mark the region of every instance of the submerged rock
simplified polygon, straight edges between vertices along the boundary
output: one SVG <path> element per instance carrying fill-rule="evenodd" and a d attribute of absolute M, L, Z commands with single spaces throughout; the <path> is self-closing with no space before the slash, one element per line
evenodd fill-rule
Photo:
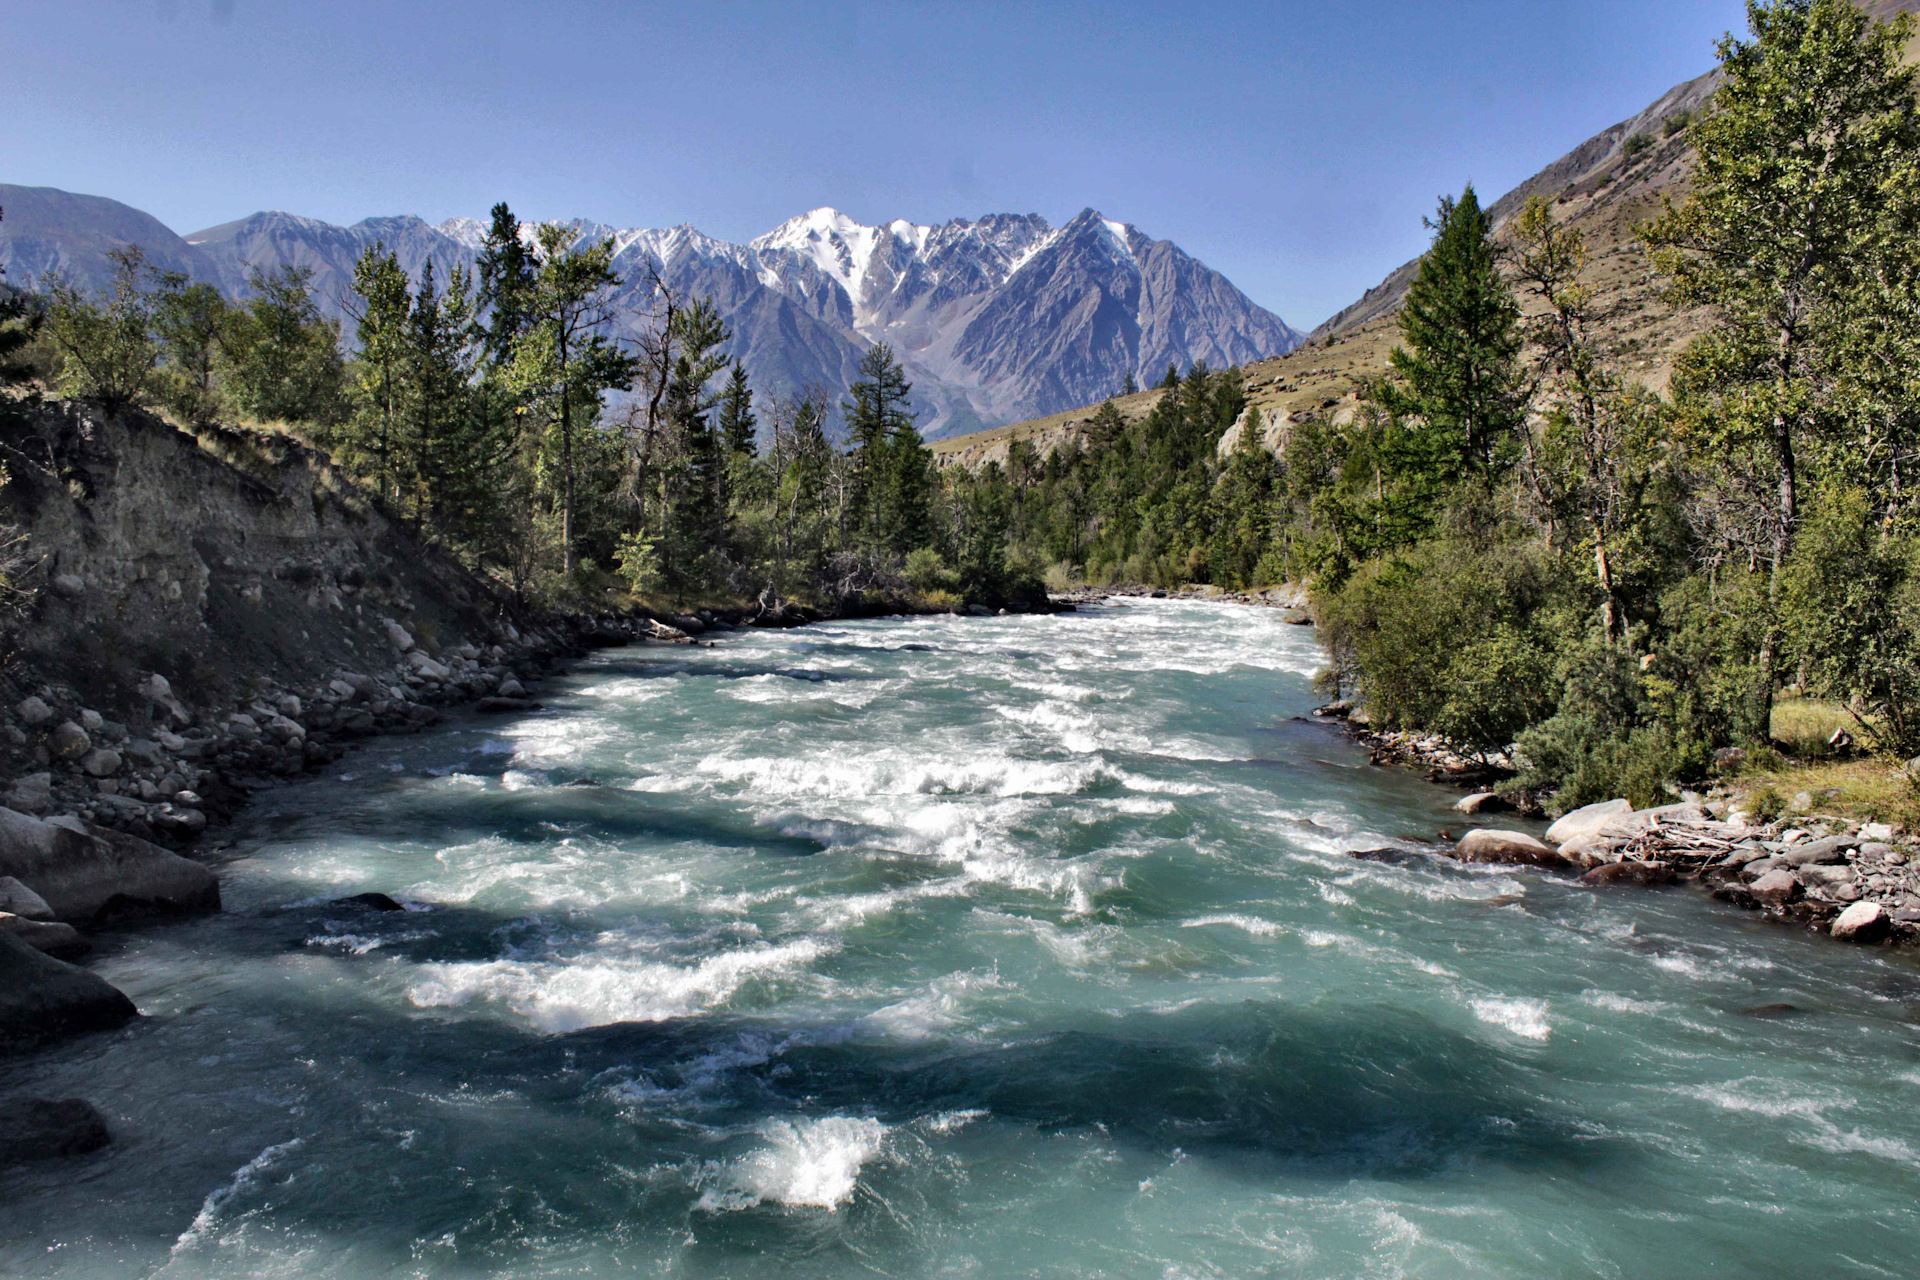
<path fill-rule="evenodd" d="M 1512 806 L 1506 799 L 1493 792 L 1479 792 L 1467 796 L 1454 804 L 1453 808 L 1457 811 L 1468 814 L 1476 814 L 1484 812 L 1502 812 L 1510 810 Z"/>
<path fill-rule="evenodd" d="M 56 1100 L 22 1098 L 0 1104 L 0 1165 L 85 1154 L 110 1144 L 112 1139 L 104 1119 L 92 1105 L 79 1098 Z"/>
<path fill-rule="evenodd" d="M 125 995 L 96 975 L 49 956 L 6 933 L 0 931 L 0 1050 L 18 1050 L 76 1035 L 118 1027 L 137 1016 L 137 1009 Z"/>
<path fill-rule="evenodd" d="M 405 909 L 403 905 L 389 895 L 379 892 L 367 892 L 335 900 L 331 905 L 356 907 L 383 912 L 399 912 Z"/>
<path fill-rule="evenodd" d="M 1645 861 L 1629 859 L 1600 865 L 1588 871 L 1580 877 L 1580 884 L 1592 887 L 1604 887 L 1616 885 L 1667 885 L 1675 882 L 1676 874 L 1671 864 L 1659 861 Z"/>
<path fill-rule="evenodd" d="M 1483 829 L 1470 832 L 1460 840 L 1454 855 L 1466 861 L 1559 867 L 1566 865 L 1566 860 L 1555 850 L 1533 837 L 1520 832 Z"/>

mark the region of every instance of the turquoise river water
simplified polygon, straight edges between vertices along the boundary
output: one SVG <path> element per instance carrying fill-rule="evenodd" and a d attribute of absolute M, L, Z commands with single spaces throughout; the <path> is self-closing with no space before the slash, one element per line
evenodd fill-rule
<path fill-rule="evenodd" d="M 1920 964 L 1767 926 L 1688 889 L 1599 892 L 1509 869 L 1346 856 L 1439 833 L 1453 796 L 1365 756 L 1307 719 L 1315 640 L 1267 610 L 1139 601 L 1056 617 L 886 620 L 723 635 L 713 647 L 606 651 L 548 684 L 545 710 L 515 719 L 465 719 L 363 748 L 320 777 L 262 795 L 242 822 L 223 915 L 111 936 L 91 963 L 148 1015 L 129 1028 L 0 1067 L 0 1091 L 93 1099 L 117 1133 L 106 1152 L 0 1172 L 0 1274 L 25 1277 L 462 1276 L 1488 1277 L 1910 1276 L 1920 1269 Z M 327 902 L 377 889 L 410 907 L 385 914 Z"/>

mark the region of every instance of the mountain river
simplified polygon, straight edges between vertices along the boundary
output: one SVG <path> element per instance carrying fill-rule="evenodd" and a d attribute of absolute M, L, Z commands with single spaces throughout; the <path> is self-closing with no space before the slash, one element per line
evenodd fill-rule
<path fill-rule="evenodd" d="M 1453 823 L 1450 793 L 1390 769 L 1309 719 L 1315 637 L 1263 609 L 1143 600 L 1054 617 L 886 619 L 724 635 L 711 647 L 608 650 L 546 684 L 543 711 L 370 743 L 321 776 L 262 794 L 239 825 L 223 915 L 108 936 L 90 963 L 148 1015 L 126 1029 L 0 1066 L 0 1092 L 90 1098 L 117 1135 L 105 1152 L 0 1172 L 0 1274 L 27 1277 L 479 1276 L 1474 1277 L 1911 1276 L 1920 1264 L 1920 967 L 1912 958 L 1815 941 L 1681 889 L 1588 891 L 1555 876 L 1454 864 L 1413 850 Z M 329 901 L 373 890 L 408 908 L 388 913 Z M 1356 860 L 1347 851 L 1398 846 L 1404 861 Z"/>

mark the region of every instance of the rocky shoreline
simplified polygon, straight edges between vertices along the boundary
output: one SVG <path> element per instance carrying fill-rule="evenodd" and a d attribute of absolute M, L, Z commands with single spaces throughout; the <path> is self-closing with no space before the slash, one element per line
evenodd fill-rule
<path fill-rule="evenodd" d="M 1861 823 L 1833 815 L 1806 814 L 1769 822 L 1757 821 L 1730 799 L 1683 793 L 1680 803 L 1637 811 L 1623 798 L 1575 810 L 1548 826 L 1544 840 L 1516 831 L 1479 826 L 1442 851 L 1466 861 L 1512 863 L 1568 873 L 1589 887 L 1696 884 L 1720 901 L 1761 913 L 1766 919 L 1845 941 L 1920 947 L 1920 837 L 1889 824 Z M 1316 710 L 1316 715 L 1340 722 L 1346 733 L 1370 749 L 1373 764 L 1418 768 L 1429 781 L 1472 791 L 1454 806 L 1468 823 L 1485 822 L 1485 815 L 1526 808 L 1483 788 L 1512 774 L 1511 762 L 1503 756 L 1464 757 L 1438 736 L 1376 730 L 1340 702 Z"/>

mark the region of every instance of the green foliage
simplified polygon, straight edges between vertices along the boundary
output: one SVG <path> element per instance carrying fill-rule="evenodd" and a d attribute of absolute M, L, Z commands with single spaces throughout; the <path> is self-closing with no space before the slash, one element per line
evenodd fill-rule
<path fill-rule="evenodd" d="M 1551 615 L 1558 588 L 1555 563 L 1525 545 L 1482 546 L 1441 539 L 1398 558 L 1366 564 L 1339 590 L 1316 597 L 1316 613 L 1324 643 L 1344 676 L 1340 683 L 1363 697 L 1378 723 L 1388 727 L 1421 728 L 1441 733 L 1467 749 L 1483 752 L 1501 749 L 1553 711 L 1554 630 Z"/>
<path fill-rule="evenodd" d="M 110 410 L 148 402 L 153 391 L 160 348 L 153 337 L 155 273 L 139 247 L 130 245 L 108 255 L 115 266 L 111 287 L 100 297 L 87 297 L 63 280 L 52 284 L 46 330 L 64 359 L 59 388 L 66 394 L 95 398 Z"/>
<path fill-rule="evenodd" d="M 339 350 L 339 323 L 323 316 L 311 296 L 311 269 L 283 265 L 268 273 L 255 269 L 248 280 L 251 295 L 221 328 L 221 355 L 228 371 L 227 388 L 238 408 L 260 421 L 332 426 L 344 418 L 348 403 L 344 362 Z"/>
<path fill-rule="evenodd" d="M 1622 156 L 1625 163 L 1630 164 L 1653 147 L 1654 141 L 1648 134 L 1634 134 L 1625 139 L 1622 145 Z"/>

